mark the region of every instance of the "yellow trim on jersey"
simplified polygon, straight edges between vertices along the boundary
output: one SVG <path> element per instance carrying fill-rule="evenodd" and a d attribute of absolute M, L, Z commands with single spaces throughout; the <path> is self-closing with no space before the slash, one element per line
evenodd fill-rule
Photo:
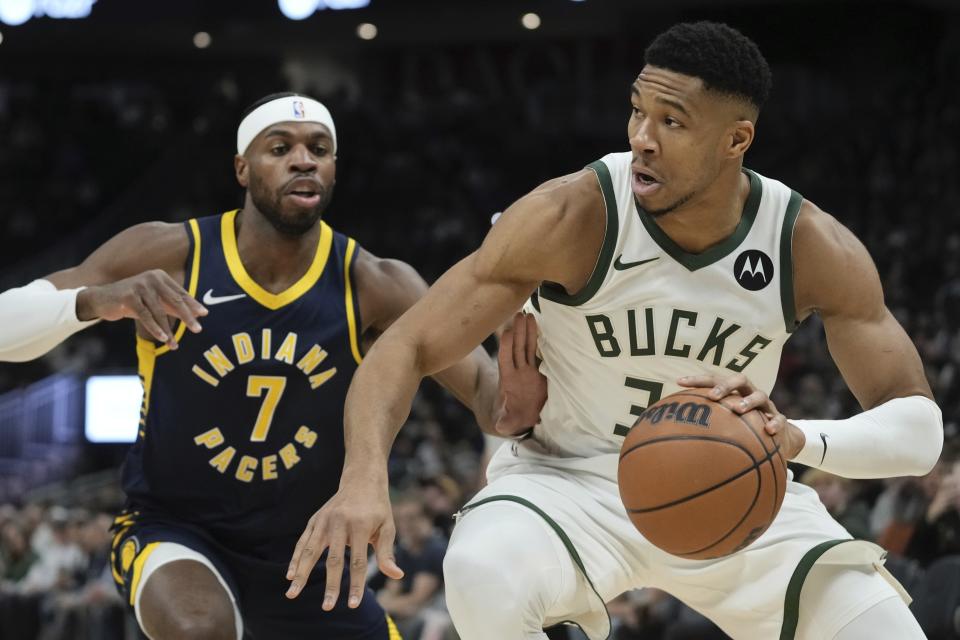
<path fill-rule="evenodd" d="M 345 264 L 344 268 L 345 286 L 345 299 L 346 315 L 348 324 L 350 345 L 352 353 L 357 363 L 360 364 L 362 359 L 360 352 L 358 340 L 358 330 L 354 311 L 352 287 L 352 283 L 350 275 L 350 268 L 357 244 L 353 238 L 348 239 L 345 254 Z"/>
<path fill-rule="evenodd" d="M 160 543 L 154 542 L 146 545 L 134 562 L 132 577 L 129 594 L 129 601 L 131 606 L 134 606 L 135 596 L 142 575 L 143 567 L 146 561 Z"/>
<path fill-rule="evenodd" d="M 196 219 L 190 219 L 188 223 L 194 239 L 191 269 L 187 283 L 187 289 L 189 294 L 195 298 L 197 292 L 201 243 L 201 239 L 199 227 Z M 185 323 L 179 322 L 174 334 L 174 341 L 179 342 L 183 336 L 187 328 Z M 167 345 L 157 346 L 155 355 L 159 356 L 171 350 Z"/>
<path fill-rule="evenodd" d="M 320 234 L 316 252 L 312 263 L 305 274 L 285 291 L 275 294 L 264 289 L 250 277 L 242 263 L 238 250 L 235 226 L 235 220 L 238 209 L 223 215 L 221 219 L 221 239 L 229 271 L 236 282 L 250 297 L 268 309 L 275 310 L 298 299 L 314 286 L 324 271 L 331 249 L 334 231 L 324 222 L 320 221 Z"/>
<path fill-rule="evenodd" d="M 155 343 L 136 334 L 136 351 L 138 362 L 138 373 L 142 381 L 144 394 L 143 396 L 140 420 L 140 430 L 142 436 L 142 429 L 146 424 L 146 418 L 149 410 L 150 394 L 157 355 L 159 355 L 159 350 Z"/>
<path fill-rule="evenodd" d="M 386 616 L 388 627 L 388 640 L 403 640 L 401 635 L 395 623 L 388 613 Z"/>

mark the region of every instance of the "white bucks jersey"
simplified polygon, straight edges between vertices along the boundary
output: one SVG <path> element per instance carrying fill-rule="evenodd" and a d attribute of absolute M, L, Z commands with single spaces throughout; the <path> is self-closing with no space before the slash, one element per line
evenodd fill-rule
<path fill-rule="evenodd" d="M 548 399 L 535 432 L 536 440 L 554 455 L 587 456 L 617 452 L 628 430 L 646 406 L 681 388 L 675 382 L 681 376 L 706 373 L 726 376 L 742 372 L 759 388 L 769 393 L 776 379 L 782 347 L 795 325 L 791 254 L 792 235 L 802 198 L 781 183 L 745 170 L 751 186 L 739 225 L 728 239 L 700 254 L 688 254 L 663 232 L 650 215 L 637 207 L 632 190 L 631 152 L 610 154 L 589 166 L 597 175 L 606 207 L 606 231 L 595 272 L 583 290 L 572 297 L 559 288 L 545 283 L 527 304 L 536 308 L 540 331 L 541 372 L 548 378 Z"/>

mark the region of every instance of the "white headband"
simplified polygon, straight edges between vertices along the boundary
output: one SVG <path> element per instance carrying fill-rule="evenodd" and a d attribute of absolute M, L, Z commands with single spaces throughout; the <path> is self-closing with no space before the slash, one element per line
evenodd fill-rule
<path fill-rule="evenodd" d="M 329 129 L 333 142 L 333 154 L 337 149 L 336 132 L 332 116 L 326 107 L 319 102 L 310 98 L 301 96 L 286 96 L 268 102 L 256 108 L 243 119 L 237 130 L 237 153 L 242 155 L 255 137 L 269 126 L 283 122 L 312 122 L 325 125 Z"/>

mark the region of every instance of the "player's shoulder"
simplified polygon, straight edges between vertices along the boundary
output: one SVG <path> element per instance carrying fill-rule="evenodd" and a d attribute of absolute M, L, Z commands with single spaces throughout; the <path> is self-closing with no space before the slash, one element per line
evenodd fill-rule
<path fill-rule="evenodd" d="M 850 230 L 832 215 L 807 199 L 802 200 L 793 233 L 793 253 L 795 262 L 829 263 L 834 260 L 843 260 L 849 258 L 851 254 L 865 251 L 862 244 Z"/>
<path fill-rule="evenodd" d="M 157 268 L 170 272 L 182 270 L 192 245 L 189 231 L 183 223 L 173 223 L 158 221 L 152 221 L 131 226 L 117 234 L 110 242 L 116 244 L 118 252 L 131 263 L 138 263 L 142 270 Z"/>
<path fill-rule="evenodd" d="M 845 307 L 860 301 L 873 301 L 879 296 L 882 300 L 882 291 L 873 261 L 864 245 L 849 229 L 833 216 L 808 200 L 803 200 L 793 232 L 792 250 L 798 314 L 802 317 L 811 311 Z"/>
<path fill-rule="evenodd" d="M 417 271 L 409 264 L 401 260 L 381 257 L 358 245 L 356 249 L 354 272 L 359 289 L 388 287 L 402 285 L 410 280 L 423 281 Z"/>
<path fill-rule="evenodd" d="M 364 332 L 371 328 L 382 331 L 414 304 L 426 291 L 428 286 L 415 268 L 401 260 L 380 257 L 358 245 L 353 270 L 353 274 Z"/>
<path fill-rule="evenodd" d="M 532 210 L 547 218 L 546 222 L 576 219 L 596 213 L 598 204 L 602 207 L 603 201 L 601 189 L 595 171 L 589 168 L 584 168 L 578 171 L 546 181 L 527 194 L 521 201 L 528 201 L 533 205 Z"/>

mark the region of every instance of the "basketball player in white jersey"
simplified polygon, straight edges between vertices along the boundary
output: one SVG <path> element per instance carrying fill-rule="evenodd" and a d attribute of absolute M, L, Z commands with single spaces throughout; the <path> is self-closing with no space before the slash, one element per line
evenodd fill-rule
<path fill-rule="evenodd" d="M 331 602 L 339 592 L 337 564 L 346 544 L 355 549 L 374 542 L 381 571 L 395 577 L 385 464 L 392 441 L 403 422 L 420 379 L 465 355 L 527 298 L 540 324 L 541 371 L 549 381 L 549 397 L 530 436 L 503 446 L 488 467 L 489 483 L 461 513 L 445 560 L 446 600 L 462 640 L 543 639 L 543 627 L 563 622 L 578 623 L 592 640 L 610 634 L 604 603 L 630 588 L 657 587 L 675 595 L 738 639 L 908 639 L 924 637 L 904 602 L 906 596 L 882 566 L 883 549 L 855 540 L 828 515 L 813 491 L 792 481 L 772 527 L 742 551 L 716 560 L 685 560 L 659 551 L 634 530 L 619 499 L 615 473 L 623 435 L 645 405 L 684 386 L 713 387 L 713 398 L 739 393 L 743 412 L 759 407 L 789 458 L 842 476 L 862 478 L 925 474 L 936 462 L 942 446 L 942 423 L 913 344 L 885 306 L 879 277 L 865 248 L 836 220 L 782 184 L 742 168 L 770 83 L 769 67 L 754 43 L 725 24 L 679 24 L 657 37 L 646 51 L 646 64 L 630 89 L 629 151 L 609 154 L 582 171 L 546 183 L 508 208 L 479 249 L 449 270 L 420 301 L 381 337 L 359 369 L 348 392 L 345 422 L 347 455 L 339 491 L 312 519 L 297 546 L 289 572 L 291 598 L 297 595 L 321 551 L 329 548 L 327 593 Z M 843 421 L 788 421 L 769 400 L 783 344 L 799 321 L 819 312 L 834 361 L 865 411 Z M 350 605 L 355 607 L 362 592 L 364 567 L 359 561 L 351 574 Z M 530 359 L 517 340 L 516 360 Z"/>

